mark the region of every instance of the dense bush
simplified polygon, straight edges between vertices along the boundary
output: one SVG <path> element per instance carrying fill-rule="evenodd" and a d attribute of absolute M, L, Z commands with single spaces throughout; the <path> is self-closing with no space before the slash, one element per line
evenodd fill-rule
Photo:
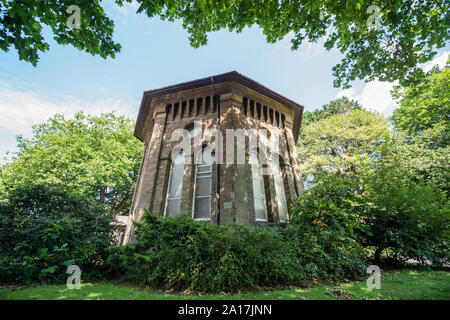
<path fill-rule="evenodd" d="M 179 290 L 187 288 L 197 291 L 217 292 L 276 285 L 306 285 L 313 281 L 338 280 L 347 277 L 354 277 L 365 271 L 364 260 L 360 248 L 353 240 L 327 232 L 298 223 L 289 224 L 286 228 L 248 227 L 231 224 L 220 226 L 210 223 L 198 222 L 185 215 L 181 215 L 175 218 L 162 219 L 147 212 L 136 230 L 138 242 L 121 247 L 111 247 L 107 262 L 116 274 L 124 279 L 137 281 L 143 284 Z"/>
<path fill-rule="evenodd" d="M 38 184 L 49 184 L 89 197 L 119 215 L 127 215 L 130 208 L 143 150 L 143 144 L 133 136 L 134 122 L 122 116 L 118 116 L 113 113 L 103 114 L 99 116 L 85 115 L 81 112 L 74 114 L 73 119 L 65 119 L 63 115 L 55 115 L 43 123 L 33 126 L 33 133 L 31 137 L 25 138 L 19 135 L 17 139 L 17 152 L 13 153 L 10 161 L 0 166 L 0 196 L 19 185 Z"/>
<path fill-rule="evenodd" d="M 332 231 L 343 236 L 359 241 L 361 235 L 367 231 L 367 227 L 362 222 L 357 210 L 355 210 L 356 200 L 361 190 L 360 184 L 354 179 L 339 177 L 328 175 L 321 175 L 316 177 L 314 186 L 305 191 L 303 195 L 295 200 L 292 209 L 294 213 L 292 218 L 292 222 L 306 224 L 310 226 L 315 226 L 325 231 Z"/>
<path fill-rule="evenodd" d="M 374 254 L 374 259 L 377 264 L 381 263 L 382 254 L 400 263 L 412 258 L 425 266 L 430 262 L 437 266 L 448 263 L 450 253 L 449 249 L 450 211 L 449 199 L 438 186 L 415 175 L 400 164 L 393 161 L 389 162 L 378 160 L 365 168 L 365 172 L 359 181 L 331 176 L 318 177 L 316 184 L 305 192 L 301 198 L 297 199 L 293 210 L 297 213 L 291 221 L 296 224 L 304 223 L 305 227 L 322 229 L 321 236 L 329 233 L 342 236 L 341 241 L 355 241 Z M 328 239 L 321 245 L 333 247 L 333 239 Z"/>
<path fill-rule="evenodd" d="M 368 231 L 367 226 L 363 224 L 355 205 L 361 186 L 353 179 L 324 175 L 316 176 L 316 184 L 304 192 L 303 196 L 296 199 L 291 209 L 293 213 L 291 223 L 297 232 L 295 243 L 300 254 L 304 249 L 314 243 L 315 248 L 323 251 L 324 258 L 309 257 L 317 265 L 321 264 L 319 270 L 323 273 L 321 277 L 333 277 L 340 279 L 347 277 L 355 277 L 360 272 L 365 272 L 364 265 L 365 258 L 361 243 L 362 236 Z"/>
<path fill-rule="evenodd" d="M 373 170 L 366 175 L 363 183 L 365 190 L 360 200 L 361 205 L 359 207 L 365 223 L 369 228 L 366 239 L 367 245 L 375 248 L 375 260 L 379 261 L 382 253 L 388 253 L 391 257 L 400 262 L 409 259 L 414 259 L 425 265 L 430 262 L 436 265 L 448 264 L 450 256 L 450 203 L 446 194 L 437 185 L 413 175 L 398 164 L 392 163 L 378 162 Z"/>
<path fill-rule="evenodd" d="M 112 242 L 112 217 L 100 206 L 96 202 L 75 194 L 65 192 L 52 186 L 32 185 L 17 188 L 9 193 L 7 198 L 2 200 L 0 204 L 0 282 L 7 283 L 56 282 L 63 282 L 67 277 L 66 270 L 68 265 L 77 264 L 85 275 L 93 270 L 90 267 L 99 262 L 105 255 L 106 249 Z"/>

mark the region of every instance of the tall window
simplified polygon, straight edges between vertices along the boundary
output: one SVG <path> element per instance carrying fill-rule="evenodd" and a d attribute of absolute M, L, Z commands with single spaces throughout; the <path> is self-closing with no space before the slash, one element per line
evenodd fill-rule
<path fill-rule="evenodd" d="M 170 173 L 169 178 L 169 182 L 166 202 L 165 215 L 167 217 L 173 217 L 179 214 L 181 205 L 182 189 L 184 173 L 185 157 L 184 152 L 180 151 L 173 159 Z"/>
<path fill-rule="evenodd" d="M 195 171 L 194 200 L 193 213 L 193 218 L 197 220 L 206 220 L 210 219 L 211 211 L 211 184 L 212 168 L 211 164 L 197 164 Z"/>
<path fill-rule="evenodd" d="M 275 185 L 277 202 L 278 207 L 278 211 L 280 219 L 281 222 L 285 222 L 288 218 L 288 211 L 286 198 L 284 184 L 282 174 L 279 163 L 279 161 L 273 161 L 272 164 L 273 173 Z"/>
<path fill-rule="evenodd" d="M 258 155 L 258 151 L 250 151 L 250 160 L 252 171 L 252 179 L 254 199 L 255 217 L 256 221 L 267 221 L 267 210 L 264 183 L 262 168 Z"/>

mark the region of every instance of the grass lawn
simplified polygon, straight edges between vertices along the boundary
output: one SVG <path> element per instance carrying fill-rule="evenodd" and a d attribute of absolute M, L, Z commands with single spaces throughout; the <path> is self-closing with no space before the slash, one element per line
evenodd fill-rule
<path fill-rule="evenodd" d="M 68 290 L 65 285 L 47 285 L 43 286 L 19 288 L 12 290 L 7 287 L 0 287 L 0 300 L 9 300 L 13 299 L 30 300 L 48 299 L 53 300 L 67 300 L 104 299 L 108 300 L 133 299 L 137 300 L 148 299 L 154 300 L 163 299 L 193 299 L 197 300 L 206 299 L 317 299 L 321 300 L 328 299 L 374 299 L 378 300 L 385 299 L 441 299 L 450 300 L 450 271 L 422 271 L 409 269 L 396 271 L 382 272 L 381 289 L 370 292 L 366 286 L 366 281 L 350 282 L 335 286 L 323 285 L 308 289 L 300 288 L 291 288 L 268 291 L 263 290 L 230 295 L 218 294 L 198 295 L 176 294 L 157 291 L 147 288 L 109 282 L 83 283 L 80 290 Z"/>

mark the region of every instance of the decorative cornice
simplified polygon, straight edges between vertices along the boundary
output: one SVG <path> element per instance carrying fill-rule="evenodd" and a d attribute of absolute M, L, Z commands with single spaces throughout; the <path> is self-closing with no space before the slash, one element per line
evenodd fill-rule
<path fill-rule="evenodd" d="M 156 89 L 145 91 L 142 99 L 134 133 L 135 136 L 142 141 L 145 134 L 145 127 L 146 119 L 152 116 L 154 111 L 154 105 L 152 105 L 152 99 L 161 96 L 202 87 L 215 85 L 227 82 L 236 82 L 257 92 L 290 108 L 294 111 L 294 120 L 293 133 L 295 141 L 297 141 L 300 129 L 304 107 L 255 81 L 235 71 L 191 81 Z"/>

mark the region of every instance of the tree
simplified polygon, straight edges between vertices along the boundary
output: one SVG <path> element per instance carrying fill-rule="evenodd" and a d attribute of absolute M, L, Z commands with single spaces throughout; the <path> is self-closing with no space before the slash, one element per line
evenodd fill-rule
<path fill-rule="evenodd" d="M 68 0 L 54 1 L 38 0 L 0 0 L 0 48 L 6 53 L 13 45 L 18 53 L 20 59 L 31 63 L 36 66 L 39 58 L 38 53 L 49 50 L 49 45 L 45 40 L 42 34 L 43 25 L 50 27 L 54 35 L 54 39 L 58 44 L 65 45 L 71 44 L 76 48 L 94 55 L 99 55 L 104 58 L 113 57 L 120 51 L 121 46 L 112 40 L 112 36 L 114 28 L 114 22 L 106 16 L 99 0 L 83 0 L 75 2 Z M 75 4 L 79 6 L 81 22 L 80 28 L 69 29 L 68 21 L 74 13 L 69 7 Z"/>
<path fill-rule="evenodd" d="M 344 236 L 344 235 L 356 240 L 360 240 L 359 235 L 367 229 L 362 223 L 357 211 L 355 210 L 353 204 L 356 200 L 359 180 L 332 176 L 330 175 L 324 175 L 316 178 L 316 182 L 311 188 L 307 189 L 301 197 L 296 198 L 292 207 L 294 212 L 291 219 L 290 223 L 306 223 L 319 229 L 332 231 Z"/>
<path fill-rule="evenodd" d="M 345 114 L 334 115 L 312 123 L 304 127 L 300 141 L 298 151 L 301 168 L 307 182 L 313 181 L 315 176 L 322 175 L 331 175 L 344 178 L 358 178 L 361 165 L 370 161 L 373 148 L 376 143 L 380 141 L 387 129 L 386 120 L 381 116 L 365 110 L 353 110 Z"/>
<path fill-rule="evenodd" d="M 50 184 L 60 186 L 70 192 L 75 192 L 96 199 L 100 204 L 105 205 L 117 214 L 127 214 L 130 206 L 144 146 L 132 135 L 134 123 L 121 116 L 116 116 L 112 113 L 99 116 L 87 116 L 78 112 L 73 119 L 67 120 L 61 115 L 56 115 L 44 123 L 33 127 L 33 136 L 29 139 L 17 137 L 19 150 L 15 155 L 12 162 L 1 167 L 0 176 L 0 192 L 5 193 L 21 185 L 34 184 Z"/>
<path fill-rule="evenodd" d="M 254 0 L 180 0 L 162 1 L 136 0 L 139 5 L 138 13 L 144 12 L 150 19 L 157 16 L 170 21 L 181 20 L 184 28 L 188 31 L 191 45 L 196 48 L 207 43 L 207 33 L 224 29 L 240 32 L 246 27 L 256 25 L 260 27 L 269 43 L 273 43 L 286 37 L 292 35 L 292 49 L 296 50 L 304 41 L 315 42 L 324 39 L 324 46 L 328 51 L 335 47 L 341 51 L 345 56 L 341 62 L 333 68 L 336 87 L 349 86 L 349 82 L 356 79 L 390 81 L 399 80 L 403 85 L 423 76 L 423 72 L 417 65 L 431 60 L 435 54 L 435 49 L 444 47 L 450 38 L 448 31 L 449 11 L 450 3 L 440 0 L 408 0 L 400 1 L 360 0 L 356 2 L 328 0 L 302 1 Z M 6 51 L 13 44 L 19 51 L 19 58 L 36 63 L 38 51 L 48 50 L 48 45 L 44 42 L 41 33 L 43 23 L 50 26 L 59 44 L 71 44 L 79 49 L 104 56 L 113 55 L 121 48 L 111 40 L 113 24 L 104 14 L 98 1 L 84 1 L 80 4 L 83 27 L 79 30 L 67 30 L 66 26 L 68 1 L 53 2 L 29 0 L 25 1 L 1 1 L 0 30 L 1 48 Z M 114 0 L 120 6 L 133 0 Z M 379 13 L 371 11 L 370 5 L 378 5 Z M 379 20 L 379 27 L 371 28 Z"/>
<path fill-rule="evenodd" d="M 317 151 L 310 147 L 309 151 L 316 151 L 306 163 L 319 164 L 308 172 L 314 183 L 294 203 L 293 208 L 296 213 L 291 222 L 296 224 L 297 218 L 323 231 L 334 232 L 352 237 L 365 247 L 373 249 L 375 261 L 379 265 L 382 254 L 399 261 L 414 259 L 425 265 L 430 262 L 436 265 L 445 265 L 450 257 L 449 240 L 450 205 L 448 196 L 450 152 L 447 147 L 433 147 L 445 128 L 441 123 L 414 136 L 408 136 L 403 132 L 385 130 L 372 145 L 366 144 L 367 150 L 364 154 L 349 153 L 360 157 L 354 157 L 345 155 L 341 158 L 329 156 L 333 147 L 317 139 L 312 145 L 318 145 Z M 327 131 L 324 127 L 317 136 L 327 141 L 336 141 L 329 132 L 333 132 L 342 126 L 347 132 L 362 129 L 362 133 L 368 129 L 361 126 L 350 127 L 343 125 L 330 126 Z M 326 127 L 329 120 L 345 117 L 341 115 L 318 121 L 308 126 Z M 338 147 L 342 142 L 332 145 L 337 150 L 346 150 Z M 349 167 L 357 170 L 338 170 Z M 350 113 L 357 113 L 362 112 L 358 110 Z M 335 165 L 341 165 L 336 170 Z"/>
<path fill-rule="evenodd" d="M 450 190 L 450 176 L 448 173 L 450 169 L 450 146 L 441 143 L 446 135 L 448 140 L 448 125 L 443 123 L 439 123 L 430 128 L 422 131 L 414 135 L 410 135 L 398 130 L 388 132 L 385 136 L 383 143 L 383 152 L 377 151 L 377 162 L 387 166 L 393 163 L 401 164 L 402 168 L 410 173 L 410 179 L 415 182 L 426 181 L 432 184 L 448 194 Z"/>
<path fill-rule="evenodd" d="M 355 100 L 350 100 L 348 97 L 344 96 L 341 98 L 333 100 L 329 103 L 322 106 L 322 108 L 313 110 L 315 111 L 308 112 L 308 111 L 304 112 L 302 122 L 302 127 L 306 126 L 313 122 L 328 118 L 329 117 L 335 115 L 344 115 L 348 114 L 351 110 L 361 110 L 362 106 Z"/>
<path fill-rule="evenodd" d="M 449 244 L 450 238 L 449 228 L 450 216 L 450 203 L 446 194 L 430 181 L 418 176 L 403 163 L 396 152 L 392 153 L 392 143 L 382 143 L 378 149 L 378 156 L 373 163 L 364 170 L 362 176 L 362 181 L 364 192 L 360 199 L 359 215 L 369 228 L 364 242 L 365 246 L 371 246 L 375 248 L 375 259 L 378 263 L 383 251 L 398 261 L 405 261 L 409 259 L 415 259 L 424 264 L 430 263 L 444 265 L 448 263 L 450 256 Z"/>
<path fill-rule="evenodd" d="M 417 85 L 408 86 L 404 87 L 400 86 L 395 87 L 393 91 L 393 97 L 397 99 L 400 105 L 394 112 L 391 120 L 396 128 L 406 131 L 410 135 L 419 134 L 424 131 L 431 128 L 437 124 L 443 124 L 446 128 L 441 140 L 441 145 L 450 145 L 450 68 L 448 66 L 441 71 L 434 70 L 421 82 Z"/>
<path fill-rule="evenodd" d="M 0 268 L 0 283 L 14 283 L 50 281 L 64 283 L 67 278 L 66 270 L 68 266 L 74 264 L 81 267 L 84 275 L 89 274 L 93 267 L 100 261 L 105 258 L 107 248 L 113 243 L 113 216 L 105 210 L 105 207 L 84 196 L 65 191 L 59 186 L 29 184 L 10 190 L 0 202 Z M 98 267 L 96 272 L 98 276 Z"/>

